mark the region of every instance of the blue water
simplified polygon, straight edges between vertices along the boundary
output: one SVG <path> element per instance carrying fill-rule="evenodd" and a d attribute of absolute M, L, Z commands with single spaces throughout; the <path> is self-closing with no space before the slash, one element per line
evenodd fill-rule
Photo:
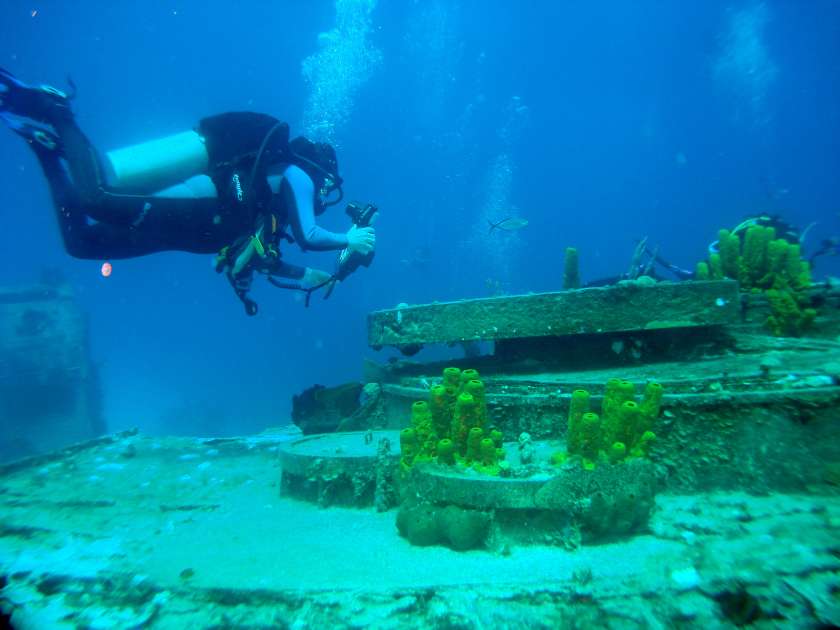
<path fill-rule="evenodd" d="M 135 425 L 152 432 L 245 433 L 288 421 L 291 395 L 315 383 L 332 384 L 360 378 L 362 358 L 388 359 L 366 347 L 365 315 L 393 305 L 560 288 L 564 246 L 578 247 L 584 281 L 625 272 L 636 239 L 646 236 L 672 262 L 692 269 L 718 231 L 755 212 L 775 212 L 801 227 L 816 221 L 805 250 L 840 232 L 840 108 L 840 5 L 830 0 L 743 2 L 541 2 L 320 0 L 307 2 L 10 2 L 0 5 L 0 64 L 25 80 L 65 86 L 70 74 L 80 90 L 74 105 L 80 125 L 99 148 L 110 149 L 191 128 L 200 117 L 228 110 L 261 110 L 291 122 L 294 132 L 306 131 L 337 143 L 347 197 L 379 204 L 377 260 L 348 280 L 327 302 L 316 296 L 308 310 L 295 295 L 256 283 L 261 315 L 248 319 L 223 278 L 212 272 L 212 257 L 173 253 L 115 262 L 109 279 L 99 275 L 101 261 L 74 260 L 63 251 L 45 183 L 32 155 L 13 133 L 0 133 L 1 285 L 31 282 L 47 268 L 60 268 L 90 315 L 93 358 L 101 365 L 106 419 L 112 431 Z M 530 225 L 517 233 L 487 232 L 487 220 L 524 216 Z M 335 254 L 302 254 L 289 246 L 288 260 L 331 269 Z M 327 229 L 346 231 L 349 220 L 336 208 L 320 220 Z M 823 258 L 814 275 L 840 274 L 840 258 Z"/>

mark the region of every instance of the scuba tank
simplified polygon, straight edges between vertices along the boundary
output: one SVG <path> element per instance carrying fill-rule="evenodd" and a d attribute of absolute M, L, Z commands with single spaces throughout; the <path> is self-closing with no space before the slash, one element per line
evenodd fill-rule
<path fill-rule="evenodd" d="M 106 154 L 106 163 L 112 178 L 111 185 L 118 188 L 128 189 L 144 193 L 152 193 L 181 182 L 199 174 L 205 173 L 208 167 L 208 157 L 204 141 L 196 131 L 188 131 L 182 133 L 111 151 Z"/>

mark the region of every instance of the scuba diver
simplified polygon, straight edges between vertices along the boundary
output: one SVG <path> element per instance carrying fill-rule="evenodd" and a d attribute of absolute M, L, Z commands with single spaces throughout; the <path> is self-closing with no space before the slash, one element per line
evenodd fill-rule
<path fill-rule="evenodd" d="M 658 265 L 673 275 L 675 280 L 687 280 L 693 278 L 694 272 L 679 267 L 669 262 L 660 255 L 658 247 L 652 248 L 648 245 L 648 237 L 644 237 L 637 242 L 628 270 L 622 275 L 596 279 L 585 283 L 583 286 L 587 288 L 609 286 L 625 280 L 634 280 L 643 276 L 651 277 L 658 281 L 667 280 L 656 271 Z"/>
<path fill-rule="evenodd" d="M 628 271 L 621 275 L 587 282 L 586 287 L 608 286 L 623 280 L 632 280 L 646 275 L 658 281 L 667 280 L 657 271 L 658 267 L 669 273 L 675 281 L 691 280 L 696 275 L 694 271 L 682 268 L 670 262 L 660 255 L 658 247 L 652 248 L 648 245 L 648 240 L 646 236 L 636 244 Z M 810 225 L 801 231 L 777 215 L 762 214 L 745 219 L 729 231 L 743 241 L 749 228 L 753 226 L 772 227 L 775 231 L 776 237 L 781 238 L 793 244 L 801 244 L 814 224 Z M 825 255 L 831 255 L 838 251 L 837 241 L 833 239 L 825 240 L 820 249 L 809 257 L 809 263 L 813 269 L 815 257 Z M 709 254 L 718 254 L 718 241 L 714 240 L 708 247 Z"/>
<path fill-rule="evenodd" d="M 361 265 L 369 266 L 374 252 L 376 207 L 350 204 L 346 211 L 354 222 L 346 234 L 330 232 L 318 226 L 314 218 L 341 201 L 343 194 L 334 147 L 301 137 L 290 139 L 289 126 L 268 115 L 250 112 L 232 112 L 203 118 L 194 130 L 100 155 L 76 123 L 70 104 L 76 88 L 69 94 L 48 85 L 27 85 L 0 67 L 0 118 L 31 146 L 48 181 L 61 234 L 68 255 L 85 259 L 116 259 L 136 257 L 163 251 L 180 251 L 203 254 L 216 253 L 216 271 L 224 273 L 250 316 L 257 313 L 257 304 L 247 296 L 255 273 L 263 273 L 274 286 L 305 291 L 308 300 L 314 290 L 325 287 L 327 298 L 336 284 Z M 279 248 L 281 240 L 296 242 L 303 251 L 340 250 L 335 273 L 283 263 Z"/>

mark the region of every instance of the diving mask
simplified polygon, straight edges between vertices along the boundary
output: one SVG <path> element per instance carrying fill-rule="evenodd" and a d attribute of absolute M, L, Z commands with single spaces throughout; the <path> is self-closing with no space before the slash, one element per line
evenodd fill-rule
<path fill-rule="evenodd" d="M 330 177 L 326 177 L 321 185 L 319 189 L 319 196 L 321 201 L 321 205 L 325 208 L 340 203 L 343 197 L 343 191 L 341 187 L 341 178 L 337 177 L 334 179 Z"/>

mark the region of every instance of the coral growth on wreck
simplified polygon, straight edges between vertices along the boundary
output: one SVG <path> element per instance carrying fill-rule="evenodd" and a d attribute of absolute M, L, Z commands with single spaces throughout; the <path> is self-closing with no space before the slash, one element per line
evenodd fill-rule
<path fill-rule="evenodd" d="M 444 370 L 442 383 L 431 388 L 429 401 L 414 401 L 411 411 L 411 426 L 402 430 L 400 437 L 401 451 L 401 467 L 405 472 L 416 463 L 433 461 L 443 465 L 468 467 L 486 474 L 497 475 L 499 471 L 499 461 L 504 458 L 501 432 L 489 426 L 484 386 L 476 370 L 449 367 Z"/>

